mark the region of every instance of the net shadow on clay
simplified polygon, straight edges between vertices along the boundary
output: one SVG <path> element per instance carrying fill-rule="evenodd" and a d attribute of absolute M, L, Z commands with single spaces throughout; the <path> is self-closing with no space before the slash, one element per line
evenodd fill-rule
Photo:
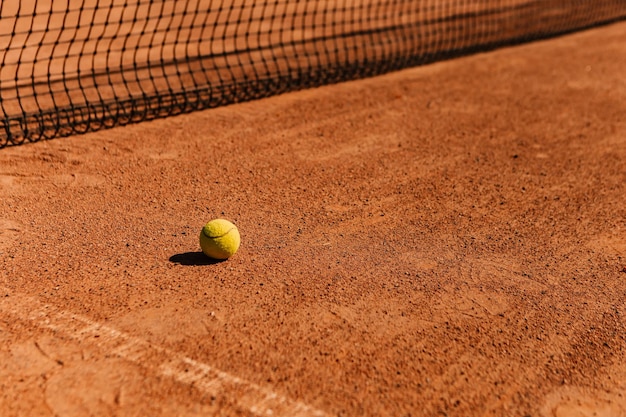
<path fill-rule="evenodd" d="M 501 47 L 550 37 L 625 19 L 626 3 L 622 0 L 600 0 L 585 2 L 558 0 L 304 0 L 71 0 L 49 1 L 21 0 L 0 2 L 0 147 L 72 135 L 256 99 L 291 91 L 377 75 L 391 71 Z"/>

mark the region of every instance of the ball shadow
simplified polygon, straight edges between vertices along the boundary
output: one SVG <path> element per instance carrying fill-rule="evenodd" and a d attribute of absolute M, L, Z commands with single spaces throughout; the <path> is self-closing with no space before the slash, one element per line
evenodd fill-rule
<path fill-rule="evenodd" d="M 225 260 L 220 260 L 212 259 L 206 256 L 203 252 L 200 251 L 196 252 L 188 252 L 172 255 L 169 259 L 170 262 L 186 266 L 194 266 L 211 265 L 223 262 Z"/>

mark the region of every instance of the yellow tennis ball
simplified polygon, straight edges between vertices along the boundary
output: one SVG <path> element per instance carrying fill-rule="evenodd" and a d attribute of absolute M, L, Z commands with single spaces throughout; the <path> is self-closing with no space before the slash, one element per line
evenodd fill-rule
<path fill-rule="evenodd" d="M 240 235 L 236 226 L 232 223 L 223 219 L 216 219 L 210 221 L 203 227 L 199 237 L 200 245 L 204 254 L 211 258 L 221 260 L 229 258 L 236 253 L 240 245 Z"/>

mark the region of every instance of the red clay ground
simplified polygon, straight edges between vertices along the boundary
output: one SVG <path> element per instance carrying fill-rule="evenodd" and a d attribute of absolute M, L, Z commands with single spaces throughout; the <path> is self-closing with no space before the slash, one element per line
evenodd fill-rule
<path fill-rule="evenodd" d="M 340 415 L 345 416 L 621 416 L 626 415 L 626 121 L 626 24 L 622 23 L 570 36 L 422 67 L 367 80 L 343 84 L 82 136 L 0 150 L 0 416 Z M 199 254 L 198 235 L 203 223 L 216 216 L 231 219 L 239 226 L 243 242 L 239 253 L 226 262 L 211 264 Z"/>

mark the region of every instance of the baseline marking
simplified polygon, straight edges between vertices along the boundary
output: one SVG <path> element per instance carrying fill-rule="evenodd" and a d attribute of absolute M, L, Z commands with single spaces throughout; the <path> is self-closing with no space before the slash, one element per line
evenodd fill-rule
<path fill-rule="evenodd" d="M 154 345 L 142 339 L 124 333 L 112 327 L 98 323 L 86 317 L 65 311 L 51 305 L 44 304 L 31 297 L 14 294 L 4 290 L 0 298 L 0 312 L 23 321 L 28 321 L 40 328 L 57 332 L 87 346 L 118 357 L 184 384 L 191 385 L 205 393 L 215 396 L 223 396 L 233 392 L 235 398 L 227 398 L 238 406 L 258 416 L 327 417 L 326 413 L 301 402 L 292 400 L 251 382 L 242 379 L 208 365 L 159 346 Z M 148 361 L 160 364 L 154 369 L 146 365 Z"/>

